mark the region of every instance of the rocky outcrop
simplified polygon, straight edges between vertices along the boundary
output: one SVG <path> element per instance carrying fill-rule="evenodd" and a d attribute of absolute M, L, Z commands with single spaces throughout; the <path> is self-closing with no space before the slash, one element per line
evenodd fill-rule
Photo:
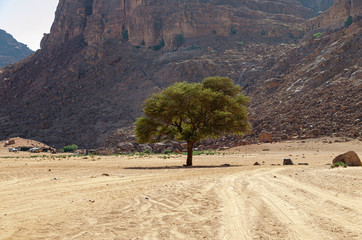
<path fill-rule="evenodd" d="M 12 35 L 9 34 L 3 30 L 0 29 L 0 67 L 4 67 L 5 66 L 19 61 L 22 60 L 27 57 L 33 53 L 25 44 L 20 43 L 14 39 Z"/>
<path fill-rule="evenodd" d="M 306 29 L 309 30 L 321 29 L 325 28 L 330 29 L 340 28 L 340 27 L 344 26 L 346 20 L 350 16 L 357 21 L 362 15 L 362 2 L 359 0 L 335 0 L 333 6 L 328 9 L 319 16 L 309 20 L 306 24 Z"/>
<path fill-rule="evenodd" d="M 332 164 L 339 163 L 337 162 L 342 162 L 346 164 L 348 166 L 361 166 L 361 162 L 357 154 L 353 151 L 350 151 L 343 154 L 339 155 L 335 158 L 333 159 Z"/>
<path fill-rule="evenodd" d="M 244 69 L 239 80 L 253 100 L 251 102 L 251 117 L 256 134 L 265 131 L 273 133 L 273 140 L 289 139 L 293 137 L 302 138 L 325 136 L 347 136 L 353 138 L 357 138 L 362 135 L 362 107 L 362 78 L 361 71 L 362 61 L 361 38 L 362 30 L 361 21 L 353 23 L 350 27 L 327 33 L 309 40 L 296 48 L 285 50 L 285 54 L 267 59 L 258 67 L 251 66 Z"/>
<path fill-rule="evenodd" d="M 324 11 L 330 7 L 331 7 L 334 2 L 334 0 L 300 0 L 299 2 L 306 7 L 313 9 L 315 12 L 319 14 Z"/>
<path fill-rule="evenodd" d="M 161 1 L 147 0 L 126 0 L 122 1 L 114 0 L 61 0 L 58 6 L 54 23 L 50 34 L 45 37 L 42 43 L 42 48 L 63 44 L 72 39 L 80 36 L 90 46 L 98 47 L 109 39 L 116 39 L 123 42 L 128 41 L 133 45 L 149 47 L 158 46 L 163 40 L 166 48 L 171 49 L 175 48 L 175 37 L 180 34 L 187 38 L 195 38 L 205 35 L 229 36 L 231 32 L 243 34 L 258 35 L 263 31 L 271 37 L 284 37 L 291 33 L 295 36 L 301 36 L 299 25 L 302 19 L 313 17 L 314 13 L 311 9 L 304 7 L 299 3 L 294 1 L 240 1 L 230 0 L 226 1 L 212 0 L 205 1 L 199 0 L 192 1 L 176 0 Z M 268 26 L 269 30 L 263 29 Z"/>

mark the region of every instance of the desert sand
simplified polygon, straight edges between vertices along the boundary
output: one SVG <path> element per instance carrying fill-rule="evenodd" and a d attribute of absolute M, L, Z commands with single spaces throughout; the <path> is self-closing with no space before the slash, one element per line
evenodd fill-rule
<path fill-rule="evenodd" d="M 328 165 L 336 155 L 352 150 L 362 157 L 362 141 L 337 142 L 333 139 L 309 139 L 311 140 L 244 146 L 231 149 L 215 155 L 202 155 L 194 157 L 194 167 L 190 168 L 179 167 L 185 163 L 185 156 L 95 156 L 79 157 L 45 154 L 9 153 L 6 148 L 0 149 L 0 240 L 63 239 L 102 239 L 228 239 L 232 240 L 247 239 L 362 239 L 362 167 L 332 168 Z M 295 163 L 308 163 L 308 166 L 282 166 L 283 158 L 290 158 Z M 261 166 L 252 165 L 257 161 Z"/>

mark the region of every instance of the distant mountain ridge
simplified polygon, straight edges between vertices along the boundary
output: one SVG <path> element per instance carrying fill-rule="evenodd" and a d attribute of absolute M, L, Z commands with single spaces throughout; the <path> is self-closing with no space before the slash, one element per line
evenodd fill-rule
<path fill-rule="evenodd" d="M 33 51 L 27 47 L 28 46 L 24 44 L 19 42 L 10 34 L 5 31 L 0 29 L 0 67 L 3 67 L 10 64 L 20 61 L 33 53 Z"/>

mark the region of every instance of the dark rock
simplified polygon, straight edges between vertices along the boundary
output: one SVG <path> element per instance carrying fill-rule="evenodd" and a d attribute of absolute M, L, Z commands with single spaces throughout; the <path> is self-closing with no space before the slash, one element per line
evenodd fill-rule
<path fill-rule="evenodd" d="M 294 164 L 291 159 L 284 159 L 283 161 L 283 165 L 294 165 Z"/>
<path fill-rule="evenodd" d="M 339 163 L 337 162 L 342 162 L 346 164 L 348 166 L 361 166 L 361 162 L 360 159 L 357 154 L 353 151 L 350 151 L 343 154 L 339 155 L 333 159 L 332 164 Z"/>

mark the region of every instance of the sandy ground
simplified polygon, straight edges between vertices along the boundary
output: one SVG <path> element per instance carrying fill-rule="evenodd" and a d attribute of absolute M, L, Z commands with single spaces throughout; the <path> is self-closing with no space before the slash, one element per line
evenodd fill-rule
<path fill-rule="evenodd" d="M 245 146 L 229 150 L 217 155 L 194 156 L 194 168 L 181 168 L 185 161 L 185 156 L 165 158 L 158 156 L 145 157 L 123 156 L 95 157 L 63 157 L 59 155 L 48 155 L 40 158 L 39 154 L 19 153 L 8 153 L 4 148 L 0 150 L 0 239 L 78 239 L 209 239 L 349 239 L 362 239 L 362 167 L 353 167 L 332 169 L 327 165 L 337 155 L 353 149 L 362 158 L 362 142 L 354 141 L 328 144 L 329 139 L 323 143 L 323 139 Z M 290 158 L 296 163 L 307 162 L 309 166 L 280 166 L 284 158 Z M 257 160 L 262 166 L 252 166 Z M 230 164 L 229 168 L 223 164 Z"/>

